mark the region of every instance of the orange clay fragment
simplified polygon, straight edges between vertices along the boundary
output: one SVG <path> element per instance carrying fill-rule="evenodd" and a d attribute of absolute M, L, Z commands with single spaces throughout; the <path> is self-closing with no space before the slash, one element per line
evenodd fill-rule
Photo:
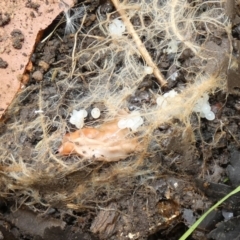
<path fill-rule="evenodd" d="M 62 155 L 77 154 L 84 158 L 97 160 L 102 161 L 117 161 L 121 159 L 125 159 L 127 157 L 132 153 L 139 150 L 139 141 L 135 138 L 130 138 L 130 131 L 127 129 L 119 129 L 117 125 L 118 120 L 117 121 L 109 122 L 102 125 L 98 128 L 84 128 L 71 133 L 66 134 L 63 139 L 63 143 L 59 149 L 59 153 Z"/>
<path fill-rule="evenodd" d="M 18 81 L 18 75 L 24 75 L 28 70 L 28 72 L 32 70 L 31 62 L 29 60 L 34 49 L 35 43 L 38 43 L 43 32 L 52 22 L 57 15 L 65 9 L 64 6 L 68 5 L 70 8 L 73 4 L 75 0 L 50 0 L 46 1 L 40 0 L 34 0 L 34 4 L 32 1 L 20 0 L 13 1 L 9 0 L 0 0 L 0 14 L 7 14 L 10 18 L 8 23 L 0 26 L 0 58 L 7 63 L 6 67 L 0 67 L 0 119 L 9 105 L 13 100 L 18 91 L 20 91 L 22 83 L 27 84 L 27 79 L 26 75 L 22 81 Z M 20 40 L 13 37 L 13 31 L 21 32 L 21 38 Z M 22 44 L 15 45 L 20 42 Z M 30 6 L 37 6 L 35 8 Z M 14 45 L 14 40 L 16 41 Z"/>

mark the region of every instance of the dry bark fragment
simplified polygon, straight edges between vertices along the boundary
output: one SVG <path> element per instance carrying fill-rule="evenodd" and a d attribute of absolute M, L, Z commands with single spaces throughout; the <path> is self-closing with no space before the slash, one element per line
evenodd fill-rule
<path fill-rule="evenodd" d="M 110 236 L 114 234 L 115 230 L 116 223 L 119 216 L 119 212 L 117 210 L 117 204 L 115 203 L 111 203 L 106 209 L 102 209 L 94 220 L 92 224 L 90 229 L 93 233 L 98 234 L 104 239 L 108 239 Z"/>

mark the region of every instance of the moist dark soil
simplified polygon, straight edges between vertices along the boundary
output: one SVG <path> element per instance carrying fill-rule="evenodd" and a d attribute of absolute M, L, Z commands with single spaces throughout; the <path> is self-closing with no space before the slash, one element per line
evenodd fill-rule
<path fill-rule="evenodd" d="M 160 142 L 162 151 L 148 157 L 142 171 L 146 171 L 149 166 L 155 171 L 154 179 L 150 173 L 143 178 L 137 176 L 131 176 L 125 179 L 116 177 L 110 184 L 98 189 L 84 200 L 82 209 L 74 210 L 59 202 L 51 202 L 51 206 L 45 208 L 39 203 L 28 206 L 27 200 L 11 192 L 8 197 L 0 199 L 0 239 L 20 240 L 77 239 L 146 239 L 150 240 L 165 239 L 172 240 L 177 239 L 210 207 L 240 184 L 240 130 L 240 81 L 240 67 L 228 72 L 228 91 L 224 92 L 220 91 L 210 97 L 210 104 L 216 116 L 214 121 L 199 119 L 196 114 L 191 117 L 191 129 L 185 129 L 184 137 L 178 126 L 182 124 L 177 120 L 171 125 L 162 125 L 153 133 L 165 141 Z M 40 129 L 29 131 L 10 132 L 7 127 L 16 122 L 26 123 L 34 121 L 38 107 L 39 93 L 52 107 L 61 98 L 57 115 L 66 120 L 67 115 L 65 106 L 70 102 L 81 98 L 88 89 L 88 85 L 92 76 L 75 79 L 74 87 L 66 89 L 65 85 L 61 85 L 62 76 L 59 69 L 70 72 L 71 68 L 70 56 L 74 45 L 74 34 L 65 35 L 64 24 L 61 24 L 50 38 L 43 43 L 39 42 L 31 58 L 33 69 L 29 73 L 30 79 L 23 94 L 18 95 L 16 106 L 6 114 L 0 126 L 1 135 L 9 131 L 7 136 L 2 143 L 6 151 L 12 152 L 13 156 L 31 161 L 32 151 L 41 140 L 42 133 Z M 240 194 L 236 194 L 209 215 L 200 225 L 188 239 L 239 239 L 240 208 L 239 206 Z M 108 168 L 111 164 L 103 164 L 101 168 L 93 163 L 85 166 L 83 171 L 78 171 L 58 179 L 52 179 L 51 184 L 47 183 L 43 179 L 31 185 L 43 193 L 65 190 L 70 193 L 75 189 L 76 179 L 79 185 L 91 181 L 91 173 L 96 166 L 96 171 L 103 171 Z M 143 81 L 136 92 L 127 99 L 130 111 L 152 102 L 150 91 L 156 91 L 157 84 L 153 76 Z M 97 21 L 95 13 L 100 10 L 102 14 L 107 14 L 115 10 L 110 1 L 88 1 L 87 15 L 83 26 L 86 32 L 92 28 Z M 167 56 L 159 56 L 159 68 L 164 72 L 166 76 L 170 76 L 175 70 Z M 240 42 L 240 36 L 238 32 L 239 24 L 234 24 L 233 29 L 233 49 L 235 56 L 239 56 Z M 168 89 L 180 88 L 186 82 L 183 71 L 177 81 L 169 82 Z M 14 47 L 19 48 L 24 37 L 19 31 L 13 31 Z M 88 47 L 93 41 L 91 37 L 85 38 L 78 36 L 82 46 Z M 181 59 L 183 65 L 191 59 L 193 53 L 185 51 Z M 59 21 L 61 15 L 45 32 L 43 38 L 49 35 Z M 56 116 L 56 112 L 50 108 L 46 117 L 53 120 Z M 56 127 L 53 122 L 48 129 L 48 134 L 54 133 Z M 96 29 L 90 34 L 101 37 L 102 33 Z M 36 12 L 39 6 L 30 3 L 25 7 L 32 7 Z M 224 39 L 214 39 L 214 43 L 220 46 Z M 102 65 L 108 56 L 104 56 L 99 60 Z M 6 63 L 0 58 L 0 67 L 4 67 Z M 190 141 L 192 135 L 196 136 L 194 144 Z M 93 118 L 87 117 L 86 122 L 92 122 Z M 69 124 L 69 129 L 74 131 L 74 126 Z M 108 189 L 115 193 L 108 196 Z M 23 146 L 16 151 L 16 145 Z M 56 155 L 59 146 L 55 146 Z M 87 67 L 80 70 L 88 71 Z M 101 109 L 101 103 L 96 103 Z M 234 19 L 240 17 L 235 14 Z M 149 50 L 152 46 L 146 46 Z M 120 62 L 117 68 L 121 68 Z"/>

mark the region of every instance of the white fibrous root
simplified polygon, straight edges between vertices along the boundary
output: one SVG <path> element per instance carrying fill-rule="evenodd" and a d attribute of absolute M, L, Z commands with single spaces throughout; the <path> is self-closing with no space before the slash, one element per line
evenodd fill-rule
<path fill-rule="evenodd" d="M 136 112 L 132 112 L 128 117 L 120 119 L 118 122 L 118 127 L 121 129 L 129 128 L 134 132 L 136 132 L 139 127 L 144 123 L 143 118 L 141 117 L 139 112 L 135 111 Z"/>
<path fill-rule="evenodd" d="M 109 31 L 110 35 L 117 37 L 121 37 L 125 31 L 126 28 L 124 24 L 121 20 L 117 19 L 114 19 L 109 25 Z"/>
<path fill-rule="evenodd" d="M 200 117 L 205 118 L 210 121 L 214 120 L 215 119 L 215 115 L 214 112 L 211 111 L 211 107 L 208 101 L 209 99 L 208 93 L 207 95 L 205 92 L 197 102 L 193 109 L 194 112 L 196 112 L 200 113 Z"/>
<path fill-rule="evenodd" d="M 156 101 L 158 106 L 162 107 L 160 108 L 165 108 L 168 104 L 168 103 L 167 99 L 170 98 L 174 98 L 178 93 L 174 90 L 172 90 L 162 95 L 158 96 Z"/>
<path fill-rule="evenodd" d="M 91 112 L 91 116 L 95 119 L 99 118 L 100 116 L 100 112 L 99 108 L 93 108 Z"/>
<path fill-rule="evenodd" d="M 71 117 L 69 121 L 69 122 L 74 125 L 79 129 L 81 129 L 84 125 L 84 118 L 87 117 L 88 114 L 86 110 L 84 109 L 78 111 L 77 110 L 73 110 L 73 114 L 72 112 Z"/>

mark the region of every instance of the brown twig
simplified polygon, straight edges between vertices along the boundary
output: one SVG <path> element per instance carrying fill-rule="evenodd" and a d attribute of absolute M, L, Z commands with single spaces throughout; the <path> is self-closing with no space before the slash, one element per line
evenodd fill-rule
<path fill-rule="evenodd" d="M 161 85 L 162 86 L 166 85 L 167 83 L 167 82 L 162 74 L 159 70 L 155 63 L 153 61 L 149 53 L 142 42 L 135 30 L 132 24 L 126 14 L 123 8 L 121 8 L 121 2 L 120 4 L 119 0 L 111 0 L 114 5 L 116 9 L 120 15 L 129 33 L 133 38 L 140 53 L 146 62 L 148 66 L 152 67 L 153 68 L 153 72 L 155 76 Z"/>

